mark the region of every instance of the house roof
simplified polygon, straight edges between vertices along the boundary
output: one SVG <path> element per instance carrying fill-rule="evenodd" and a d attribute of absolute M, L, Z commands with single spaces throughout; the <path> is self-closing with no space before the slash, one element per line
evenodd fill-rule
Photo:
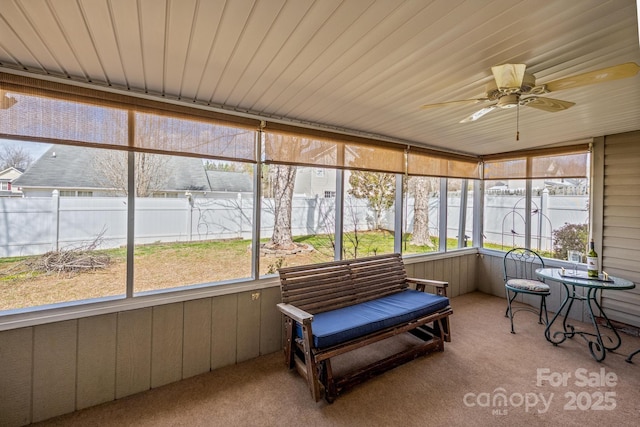
<path fill-rule="evenodd" d="M 20 176 L 23 172 L 20 169 L 12 167 L 7 168 L 7 169 L 0 171 L 0 180 L 11 181 L 15 179 Z"/>
<path fill-rule="evenodd" d="M 24 188 L 52 188 L 61 189 L 65 188 L 82 189 L 108 189 L 109 185 L 104 170 L 100 168 L 100 155 L 104 151 L 85 147 L 61 145 L 52 145 L 40 158 L 36 160 L 28 170 L 21 176 L 14 181 L 14 185 Z M 196 158 L 173 156 L 166 156 L 166 161 L 161 166 L 163 175 L 168 179 L 158 191 L 210 191 L 209 183 L 201 160 Z"/>
<path fill-rule="evenodd" d="M 228 1 L 153 2 L 47 1 L 47 7 L 30 0 L 0 1 L 0 20 L 3 24 L 0 71 L 99 88 L 211 109 L 221 112 L 369 136 L 421 146 L 477 154 L 490 154 L 557 144 L 640 129 L 640 76 L 567 89 L 560 85 L 543 97 L 576 103 L 569 109 L 550 113 L 539 103 L 516 108 L 497 108 L 477 121 L 459 124 L 460 120 L 495 102 L 462 103 L 421 110 L 422 105 L 458 100 L 474 100 L 486 97 L 486 84 L 496 83 L 490 67 L 503 64 L 524 64 L 538 85 L 628 62 L 640 63 L 636 2 L 632 0 L 600 1 L 527 0 L 511 1 L 406 1 L 400 0 Z M 607 73 L 597 73 L 592 80 L 597 81 Z"/>
<path fill-rule="evenodd" d="M 23 188 L 35 187 L 40 188 L 99 188 L 97 172 L 90 167 L 95 154 L 91 148 L 70 146 L 53 145 L 26 170 L 21 177 L 15 180 L 14 184 Z"/>
<path fill-rule="evenodd" d="M 214 170 L 207 170 L 206 173 L 209 180 L 211 191 L 234 192 L 253 192 L 253 184 L 251 176 L 245 173 L 239 172 L 233 172 Z"/>

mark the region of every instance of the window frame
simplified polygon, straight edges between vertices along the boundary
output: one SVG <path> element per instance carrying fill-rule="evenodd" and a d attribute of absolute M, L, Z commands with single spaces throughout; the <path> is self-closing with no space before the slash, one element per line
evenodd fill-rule
<path fill-rule="evenodd" d="M 277 285 L 277 276 L 259 277 L 259 241 L 261 186 L 261 134 L 265 127 L 279 132 L 299 134 L 305 138 L 324 138 L 346 148 L 339 160 L 345 163 L 336 169 L 336 221 L 335 258 L 341 259 L 345 189 L 344 170 L 355 166 L 356 170 L 395 173 L 397 189 L 401 187 L 407 172 L 409 153 L 429 159 L 442 166 L 438 174 L 442 174 L 441 185 L 446 185 L 446 176 L 479 179 L 477 173 L 480 158 L 411 147 L 404 144 L 278 123 L 268 123 L 255 118 L 230 114 L 204 106 L 158 100 L 150 96 L 128 93 L 116 90 L 100 90 L 89 84 L 70 85 L 43 79 L 0 73 L 0 86 L 4 90 L 20 92 L 25 95 L 78 103 L 85 105 L 125 110 L 129 120 L 128 142 L 124 144 L 89 143 L 73 139 L 58 139 L 42 136 L 30 136 L 0 132 L 0 137 L 11 140 L 58 144 L 91 146 L 128 152 L 127 241 L 127 276 L 124 296 L 118 296 L 66 302 L 43 306 L 35 306 L 0 312 L 0 330 L 119 311 L 211 296 L 242 292 Z M 252 278 L 199 284 L 134 295 L 133 280 L 135 265 L 133 257 L 135 243 L 135 184 L 133 180 L 135 170 L 134 155 L 137 151 L 223 160 L 240 160 L 208 153 L 181 152 L 181 147 L 152 147 L 140 145 L 131 126 L 135 126 L 135 113 L 154 114 L 195 122 L 199 121 L 246 128 L 255 134 L 255 157 L 241 159 L 254 165 L 254 199 L 252 241 Z M 394 251 L 402 252 L 402 229 L 402 202 L 395 203 Z M 392 170 L 374 161 L 385 156 L 371 155 L 377 150 L 381 153 L 393 153 L 399 160 Z M 440 193 L 439 215 L 445 221 L 440 221 L 441 235 L 446 236 L 446 190 Z M 445 238 L 443 247 L 437 252 L 411 255 L 411 257 L 426 257 L 447 252 Z M 355 152 L 362 155 L 361 163 L 351 163 Z M 396 197 L 402 197 L 402 191 L 396 191 Z M 474 233 L 480 230 L 474 226 Z M 481 240 L 474 238 L 474 244 Z"/>
<path fill-rule="evenodd" d="M 481 196 L 482 200 L 481 210 L 482 214 L 482 228 L 484 232 L 485 186 L 486 182 L 512 179 L 525 181 L 524 212 L 532 212 L 533 194 L 533 180 L 545 179 L 546 175 L 540 173 L 541 168 L 533 166 L 537 160 L 548 158 L 559 157 L 565 160 L 574 156 L 587 155 L 583 165 L 585 171 L 580 167 L 574 167 L 567 175 L 556 175 L 562 178 L 585 178 L 589 181 L 588 206 L 592 207 L 594 170 L 593 165 L 594 160 L 593 151 L 593 140 L 572 145 L 545 149 L 528 150 L 484 157 L 483 175 Z M 524 248 L 538 250 L 532 247 L 532 220 L 531 215 L 524 215 Z M 486 167 L 488 162 L 498 164 L 503 163 L 508 166 L 498 170 L 502 172 L 495 175 L 492 169 Z M 484 250 L 497 250 L 485 247 L 484 239 L 481 239 L 479 247 Z M 590 237 L 593 233 L 591 220 L 590 219 L 587 233 Z M 560 259 L 544 257 L 548 259 L 559 261 L 565 261 Z M 588 217 L 593 218 L 592 212 L 589 210 Z M 504 252 L 509 250 L 498 250 Z"/>
<path fill-rule="evenodd" d="M 128 161 L 129 191 L 127 197 L 128 214 L 127 219 L 127 278 L 123 288 L 123 296 L 104 297 L 95 299 L 63 302 L 45 306 L 36 306 L 0 311 L 0 331 L 3 327 L 4 321 L 16 317 L 28 320 L 30 313 L 49 313 L 53 314 L 60 312 L 72 313 L 80 307 L 84 310 L 105 310 L 105 307 L 138 305 L 148 300 L 153 302 L 174 300 L 179 294 L 192 293 L 196 295 L 210 294 L 217 295 L 221 292 L 230 293 L 249 288 L 262 287 L 261 283 L 272 283 L 276 276 L 259 276 L 257 272 L 261 261 L 258 250 L 253 250 L 252 259 L 252 273 L 250 278 L 233 279 L 217 282 L 210 282 L 138 293 L 134 292 L 134 282 L 135 262 L 133 258 L 135 235 L 135 193 L 133 189 L 135 184 L 132 179 L 135 175 L 135 151 L 129 151 Z M 446 237 L 447 195 L 447 178 L 440 178 L 441 190 L 440 194 L 439 213 L 440 217 L 439 234 Z M 343 222 L 343 203 L 345 192 L 342 169 L 336 169 L 336 215 L 340 212 L 340 221 L 336 220 L 336 227 Z M 395 203 L 394 222 L 397 230 L 394 234 L 394 250 L 402 254 L 402 227 L 397 227 L 403 220 L 402 201 Z M 441 239 L 441 247 L 438 251 L 420 254 L 406 254 L 411 258 L 431 256 L 448 252 L 445 239 Z M 260 190 L 262 177 L 256 165 L 254 169 L 254 180 L 257 186 L 254 192 L 255 202 L 261 198 Z M 343 230 L 341 225 L 336 231 L 335 259 L 340 259 Z M 402 189 L 406 175 L 396 174 L 396 188 Z M 258 242 L 259 224 L 254 222 L 252 241 Z M 260 209 L 254 209 L 253 215 L 259 219 Z M 402 198 L 402 191 L 396 191 L 396 198 Z M 459 237 L 459 249 L 462 242 Z M 260 206 L 256 202 L 253 206 Z"/>

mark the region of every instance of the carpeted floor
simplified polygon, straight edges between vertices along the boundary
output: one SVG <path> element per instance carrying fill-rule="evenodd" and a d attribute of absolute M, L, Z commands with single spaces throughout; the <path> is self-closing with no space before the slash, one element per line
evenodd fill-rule
<path fill-rule="evenodd" d="M 622 334 L 623 345 L 599 364 L 592 358 L 583 339 L 578 336 L 556 347 L 544 340 L 543 329 L 534 314 L 523 312 L 515 316 L 516 335 L 510 334 L 509 321 L 504 316 L 505 303 L 504 299 L 473 292 L 453 299 L 454 314 L 451 318 L 453 341 L 445 346 L 445 351 L 412 361 L 358 386 L 342 395 L 332 404 L 313 401 L 302 378 L 285 368 L 279 352 L 116 401 L 37 424 L 43 426 L 381 426 L 543 426 L 549 425 L 582 426 L 637 426 L 640 422 L 640 354 L 631 365 L 624 360 L 629 353 L 640 347 L 640 338 Z M 579 330 L 589 326 L 577 324 Z"/>

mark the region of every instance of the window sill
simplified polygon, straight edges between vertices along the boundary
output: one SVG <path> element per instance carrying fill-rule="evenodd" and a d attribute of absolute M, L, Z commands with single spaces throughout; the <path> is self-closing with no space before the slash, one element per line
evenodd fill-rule
<path fill-rule="evenodd" d="M 234 282 L 198 285 L 182 289 L 172 289 L 148 292 L 126 299 L 124 295 L 88 300 L 76 301 L 14 310 L 0 311 L 0 331 L 8 330 L 87 317 L 113 313 L 191 300 L 252 291 L 279 286 L 279 282 L 277 276 L 256 280 L 234 281 Z"/>
<path fill-rule="evenodd" d="M 126 298 L 122 295 L 89 300 L 74 301 L 20 309 L 0 311 L 0 331 L 8 330 L 87 317 L 114 313 L 204 298 L 247 292 L 279 286 L 279 280 L 276 274 L 272 276 L 255 280 L 250 279 L 212 284 L 195 285 L 188 287 L 145 292 L 137 295 L 132 298 Z M 452 250 L 448 252 L 436 252 L 421 254 L 411 254 L 403 258 L 405 264 L 409 265 L 427 261 L 459 257 L 463 255 L 478 253 L 478 248 L 470 247 Z"/>

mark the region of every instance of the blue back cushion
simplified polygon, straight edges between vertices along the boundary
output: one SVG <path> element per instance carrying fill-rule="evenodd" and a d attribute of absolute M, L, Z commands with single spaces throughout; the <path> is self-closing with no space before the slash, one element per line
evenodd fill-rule
<path fill-rule="evenodd" d="M 441 310 L 449 305 L 449 298 L 408 289 L 407 290 L 355 305 L 321 313 L 315 314 L 312 324 L 313 337 L 315 348 L 322 348 L 336 345 L 385 328 L 395 326 L 416 318 Z M 298 324 L 298 335 L 301 336 L 301 328 Z"/>

